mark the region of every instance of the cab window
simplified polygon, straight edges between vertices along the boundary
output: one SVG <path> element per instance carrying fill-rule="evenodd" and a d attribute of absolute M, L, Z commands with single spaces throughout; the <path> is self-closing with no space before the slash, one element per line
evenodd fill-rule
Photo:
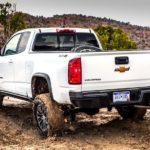
<path fill-rule="evenodd" d="M 30 32 L 23 32 L 25 33 L 18 34 L 13 37 L 10 40 L 6 45 L 4 49 L 4 53 L 2 54 L 7 55 L 12 55 L 17 54 L 23 52 L 26 48 L 30 35 Z"/>
<path fill-rule="evenodd" d="M 17 48 L 21 35 L 22 34 L 18 34 L 14 36 L 6 45 L 4 51 L 4 55 L 12 55 L 17 53 Z"/>
<path fill-rule="evenodd" d="M 29 38 L 30 36 L 30 32 L 27 32 L 23 33 L 19 42 L 18 47 L 17 53 L 20 53 L 24 51 L 25 50 L 28 43 Z"/>

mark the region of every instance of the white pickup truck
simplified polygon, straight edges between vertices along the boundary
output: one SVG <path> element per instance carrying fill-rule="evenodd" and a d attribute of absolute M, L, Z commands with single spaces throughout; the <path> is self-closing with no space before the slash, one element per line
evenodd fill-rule
<path fill-rule="evenodd" d="M 120 115 L 124 118 L 131 118 L 136 115 L 137 117 L 142 118 L 146 112 L 145 108 L 142 112 L 138 113 L 139 109 L 134 107 L 134 105 L 149 105 L 150 85 L 150 51 L 135 50 L 133 51 L 103 51 L 97 36 L 92 29 L 70 28 L 36 28 L 34 29 L 28 29 L 20 31 L 14 34 L 1 50 L 0 63 L 0 104 L 2 107 L 3 97 L 7 95 L 30 101 L 34 103 L 33 107 L 35 120 L 41 134 L 45 136 L 48 136 L 50 132 L 56 131 L 62 128 L 64 123 L 64 116 L 69 116 L 73 121 L 75 118 L 75 113 L 80 111 L 92 115 L 98 113 L 100 108 L 106 107 L 109 111 L 113 107 L 117 108 Z"/>

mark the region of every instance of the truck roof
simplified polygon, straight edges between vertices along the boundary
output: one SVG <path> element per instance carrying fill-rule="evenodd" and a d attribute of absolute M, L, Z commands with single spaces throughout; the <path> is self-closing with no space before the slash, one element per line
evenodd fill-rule
<path fill-rule="evenodd" d="M 33 32 L 33 31 L 37 32 L 35 31 L 39 32 L 38 31 L 45 33 L 43 32 L 58 32 L 62 30 L 63 31 L 64 30 L 65 31 L 69 30 L 68 31 L 80 32 L 85 33 L 91 33 L 92 31 L 92 29 L 86 28 L 71 28 L 67 27 L 69 28 L 65 27 L 66 28 L 58 27 L 52 27 L 48 28 L 31 28 L 22 30 L 17 33 L 22 32 L 29 31 Z"/>

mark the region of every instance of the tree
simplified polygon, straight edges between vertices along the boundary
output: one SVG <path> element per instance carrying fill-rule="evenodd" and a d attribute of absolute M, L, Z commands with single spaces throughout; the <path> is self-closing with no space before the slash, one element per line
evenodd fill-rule
<path fill-rule="evenodd" d="M 128 36 L 125 32 L 118 28 L 114 28 L 110 26 L 98 26 L 95 30 L 98 36 L 100 41 L 101 41 L 102 45 L 105 50 L 113 50 L 130 49 L 136 49 L 137 47 L 137 45 L 135 41 L 134 41 L 130 38 Z"/>
<path fill-rule="evenodd" d="M 25 25 L 24 18 L 25 14 L 24 14 L 21 12 L 16 12 L 16 6 L 17 5 L 13 4 L 7 2 L 6 4 L 0 4 L 0 22 L 4 27 L 4 33 L 6 37 L 10 36 L 13 33 L 19 30 L 26 28 L 26 23 Z"/>
<path fill-rule="evenodd" d="M 8 29 L 9 27 L 8 28 L 9 24 L 8 26 L 8 20 L 9 16 L 12 12 L 11 9 L 12 5 L 9 3 L 5 3 L 7 4 L 0 4 L 0 22 L 4 27 L 4 34 L 7 34 Z"/>
<path fill-rule="evenodd" d="M 24 16 L 25 18 L 25 14 L 21 12 L 18 12 L 14 13 L 13 17 L 11 19 L 10 24 L 10 28 L 11 32 L 15 32 L 19 30 L 27 28 L 26 27 L 26 25 L 24 21 L 23 20 Z"/>

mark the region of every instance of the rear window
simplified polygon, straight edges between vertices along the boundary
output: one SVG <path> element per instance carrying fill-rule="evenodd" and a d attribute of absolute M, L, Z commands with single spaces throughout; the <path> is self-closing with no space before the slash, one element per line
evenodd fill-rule
<path fill-rule="evenodd" d="M 72 48 L 80 46 L 94 46 L 99 47 L 96 39 L 94 35 L 95 34 L 89 33 L 39 33 L 41 34 L 37 34 L 34 44 L 33 51 L 70 51 Z"/>
<path fill-rule="evenodd" d="M 96 39 L 94 35 L 95 34 L 87 33 L 78 33 L 76 36 L 76 45 L 88 45 L 92 46 L 99 47 Z"/>

